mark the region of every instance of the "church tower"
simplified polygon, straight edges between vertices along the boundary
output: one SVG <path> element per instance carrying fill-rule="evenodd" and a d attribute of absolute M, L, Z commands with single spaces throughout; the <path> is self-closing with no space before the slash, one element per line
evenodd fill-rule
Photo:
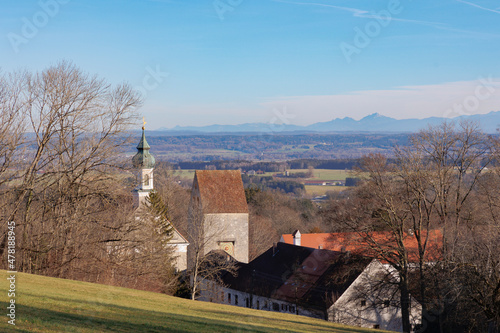
<path fill-rule="evenodd" d="M 134 190 L 134 206 L 139 207 L 145 203 L 145 199 L 153 189 L 153 171 L 155 164 L 155 159 L 153 155 L 149 153 L 150 147 L 145 136 L 145 127 L 146 121 L 142 128 L 142 137 L 137 147 L 138 152 L 132 159 L 133 165 L 138 171 L 138 178 L 139 182 L 138 186 Z"/>
<path fill-rule="evenodd" d="M 191 200 L 188 215 L 188 227 L 190 231 L 188 239 L 190 243 L 188 247 L 188 267 L 192 267 L 197 251 L 204 255 L 213 250 L 223 250 L 239 261 L 245 263 L 249 263 L 249 212 L 240 170 L 197 170 L 194 177 Z"/>

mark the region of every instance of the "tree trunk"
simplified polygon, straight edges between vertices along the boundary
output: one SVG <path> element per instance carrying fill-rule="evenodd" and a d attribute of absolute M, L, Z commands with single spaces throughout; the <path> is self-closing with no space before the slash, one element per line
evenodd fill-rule
<path fill-rule="evenodd" d="M 410 312 L 410 297 L 408 285 L 408 281 L 407 272 L 400 272 L 400 291 L 401 295 L 400 296 L 401 304 L 402 324 L 402 328 L 404 333 L 411 333 Z"/>

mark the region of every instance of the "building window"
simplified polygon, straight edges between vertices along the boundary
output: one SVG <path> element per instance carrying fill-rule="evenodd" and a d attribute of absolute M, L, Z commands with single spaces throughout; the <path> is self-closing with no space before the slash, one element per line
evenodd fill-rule
<path fill-rule="evenodd" d="M 259 309 L 260 309 L 260 303 L 258 299 L 256 302 L 256 308 Z"/>
<path fill-rule="evenodd" d="M 279 304 L 277 303 L 272 303 L 273 307 L 273 311 L 279 311 Z"/>
<path fill-rule="evenodd" d="M 360 302 L 360 306 L 363 307 L 367 306 L 366 305 L 366 300 L 361 300 Z"/>
<path fill-rule="evenodd" d="M 294 313 L 295 311 L 295 305 L 294 307 L 293 305 L 289 307 L 289 312 Z"/>
<path fill-rule="evenodd" d="M 235 305 L 238 305 L 238 295 L 235 295 Z"/>
<path fill-rule="evenodd" d="M 228 300 L 227 298 L 228 304 L 231 304 L 231 295 L 232 294 L 228 293 Z"/>

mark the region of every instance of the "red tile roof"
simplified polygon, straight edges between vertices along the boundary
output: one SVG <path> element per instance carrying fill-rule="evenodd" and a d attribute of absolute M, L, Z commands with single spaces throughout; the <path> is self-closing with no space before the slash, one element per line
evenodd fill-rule
<path fill-rule="evenodd" d="M 390 232 L 371 232 L 365 236 L 355 232 L 349 232 L 347 233 L 315 233 L 301 234 L 301 246 L 319 249 L 317 248 L 327 249 L 333 251 L 348 251 L 373 257 L 377 257 L 374 250 L 370 248 L 370 243 L 375 242 L 381 245 L 381 247 L 389 252 L 395 253 L 396 249 L 396 245 L 393 237 Z M 427 247 L 426 256 L 426 261 L 437 261 L 441 256 L 443 245 L 443 236 L 441 230 L 431 230 L 429 233 L 429 239 Z M 408 253 L 409 262 L 418 262 L 418 244 L 415 236 L 405 233 L 403 242 Z M 283 241 L 288 244 L 293 244 L 293 234 L 282 234 Z M 424 238 L 427 233 L 423 233 Z M 365 238 L 370 237 L 370 241 Z"/>
<path fill-rule="evenodd" d="M 205 213 L 248 213 L 248 209 L 243 184 L 241 177 L 241 172 L 237 170 L 196 170 L 193 186 L 194 191 L 199 189 L 200 199 Z"/>

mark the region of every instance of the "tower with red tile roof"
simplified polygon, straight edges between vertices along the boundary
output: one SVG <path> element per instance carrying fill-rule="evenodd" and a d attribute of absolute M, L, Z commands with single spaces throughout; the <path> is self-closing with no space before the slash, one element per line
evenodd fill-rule
<path fill-rule="evenodd" d="M 241 262 L 247 263 L 249 259 L 249 214 L 240 170 L 197 170 L 195 173 L 189 210 L 189 220 L 190 242 L 193 246 L 188 247 L 188 260 L 193 254 L 193 247 L 203 245 L 202 255 L 214 250 L 223 250 Z"/>

